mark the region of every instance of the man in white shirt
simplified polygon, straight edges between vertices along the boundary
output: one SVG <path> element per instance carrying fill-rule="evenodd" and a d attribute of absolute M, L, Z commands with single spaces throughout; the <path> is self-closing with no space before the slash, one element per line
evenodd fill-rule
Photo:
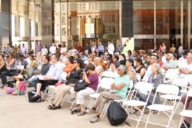
<path fill-rule="evenodd" d="M 178 49 L 179 55 L 179 57 L 181 57 L 183 52 L 183 48 L 182 43 Z"/>
<path fill-rule="evenodd" d="M 166 59 L 167 60 L 162 67 L 165 71 L 166 71 L 170 69 L 176 69 L 176 63 L 173 59 L 173 54 L 172 53 L 168 53 Z"/>
<path fill-rule="evenodd" d="M 27 53 L 27 49 L 23 43 L 20 51 L 22 55 L 23 54 L 26 54 Z"/>
<path fill-rule="evenodd" d="M 49 49 L 50 54 L 56 53 L 56 48 L 55 43 L 52 43 L 52 45 Z"/>
<path fill-rule="evenodd" d="M 157 57 L 159 56 L 153 55 L 152 55 L 150 59 L 151 59 L 150 62 L 150 66 L 148 66 L 147 70 L 143 78 L 144 83 L 145 82 L 148 82 L 149 76 L 150 76 L 152 72 L 152 68 L 151 70 L 153 64 L 156 63 L 159 58 Z"/>
<path fill-rule="evenodd" d="M 108 41 L 108 45 L 107 49 L 109 54 L 113 55 L 114 53 L 114 49 L 115 51 L 114 45 L 110 42 L 112 41 Z"/>
<path fill-rule="evenodd" d="M 189 82 L 191 86 L 192 82 L 192 55 L 188 55 L 187 58 L 187 63 L 186 63 L 181 67 L 179 68 L 179 72 L 180 76 L 184 76 Z"/>
<path fill-rule="evenodd" d="M 182 57 L 180 57 L 178 61 L 182 63 L 187 63 L 187 57 L 188 53 L 186 52 L 184 52 Z"/>

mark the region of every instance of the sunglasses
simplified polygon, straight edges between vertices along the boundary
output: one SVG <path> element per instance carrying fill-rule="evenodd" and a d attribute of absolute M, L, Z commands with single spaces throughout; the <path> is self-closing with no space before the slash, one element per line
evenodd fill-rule
<path fill-rule="evenodd" d="M 77 62 L 74 62 L 75 65 Z"/>

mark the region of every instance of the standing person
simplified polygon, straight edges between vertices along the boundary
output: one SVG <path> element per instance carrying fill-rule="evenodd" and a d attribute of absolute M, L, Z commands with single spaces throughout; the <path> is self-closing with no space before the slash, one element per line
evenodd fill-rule
<path fill-rule="evenodd" d="M 26 49 L 25 44 L 22 44 L 22 46 L 20 50 L 20 53 L 24 55 L 27 53 L 27 47 Z"/>
<path fill-rule="evenodd" d="M 65 45 L 61 45 L 60 54 L 68 52 L 67 51 L 66 46 Z"/>
<path fill-rule="evenodd" d="M 7 55 L 13 52 L 12 48 L 11 48 L 10 44 L 7 44 L 6 52 L 5 52 Z"/>
<path fill-rule="evenodd" d="M 121 54 L 123 52 L 123 48 L 124 48 L 121 43 L 122 42 L 118 42 L 117 49 L 116 47 L 116 52 L 119 52 Z"/>
<path fill-rule="evenodd" d="M 108 45 L 107 49 L 109 54 L 113 55 L 114 54 L 114 50 L 115 50 L 114 46 L 109 39 L 108 44 Z"/>
<path fill-rule="evenodd" d="M 38 42 L 38 46 L 37 46 L 36 50 L 37 54 L 39 51 L 40 53 L 42 48 L 43 48 L 40 42 Z"/>
<path fill-rule="evenodd" d="M 91 52 L 91 48 L 88 43 L 86 43 L 85 50 L 88 50 L 89 55 Z"/>
<path fill-rule="evenodd" d="M 183 52 L 183 44 L 180 44 L 179 48 L 178 49 L 179 58 L 182 56 Z"/>
<path fill-rule="evenodd" d="M 76 47 L 72 46 L 71 51 L 72 55 L 74 55 L 79 52 L 74 48 Z"/>
<path fill-rule="evenodd" d="M 49 49 L 50 54 L 52 54 L 56 53 L 56 48 L 55 43 L 52 43 L 52 45 Z"/>
<path fill-rule="evenodd" d="M 104 47 L 101 42 L 99 42 L 98 46 L 99 58 L 102 54 L 103 56 L 104 51 Z"/>
<path fill-rule="evenodd" d="M 164 43 L 162 43 L 162 52 L 166 52 L 166 47 Z"/>
<path fill-rule="evenodd" d="M 91 53 L 95 52 L 96 51 L 96 47 L 95 43 L 92 43 L 91 49 Z"/>
<path fill-rule="evenodd" d="M 176 49 L 173 43 L 171 48 L 170 49 L 170 53 L 171 51 L 174 55 Z"/>
<path fill-rule="evenodd" d="M 48 48 L 47 50 L 46 45 L 43 45 L 43 48 L 41 50 L 41 55 L 43 56 L 48 54 Z"/>
<path fill-rule="evenodd" d="M 81 51 L 82 53 L 82 47 L 80 43 L 78 43 L 77 51 L 80 53 Z"/>

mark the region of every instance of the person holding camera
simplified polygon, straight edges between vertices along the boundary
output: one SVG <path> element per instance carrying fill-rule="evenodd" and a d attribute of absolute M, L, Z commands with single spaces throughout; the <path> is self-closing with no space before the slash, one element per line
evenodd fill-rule
<path fill-rule="evenodd" d="M 75 92 L 73 87 L 70 91 L 70 92 L 72 96 L 76 97 L 76 104 L 79 105 L 80 105 L 81 111 L 78 115 L 78 116 L 82 116 L 85 115 L 86 111 L 85 113 L 84 98 L 84 97 L 90 95 L 90 94 L 94 94 L 96 92 L 98 85 L 98 75 L 96 71 L 95 72 L 95 67 L 94 65 L 90 63 L 90 65 L 89 63 L 86 67 L 86 68 L 87 69 L 82 72 L 83 76 L 83 80 L 89 85 L 86 88 L 78 92 Z"/>
<path fill-rule="evenodd" d="M 17 65 L 15 57 L 16 56 L 12 53 L 10 53 L 8 57 L 9 57 L 9 61 L 5 61 L 6 66 L 6 70 L 1 72 L 2 82 L 3 85 L 1 87 L 2 89 L 5 85 L 6 87 L 8 83 L 7 82 L 7 76 L 13 76 L 17 74 Z"/>

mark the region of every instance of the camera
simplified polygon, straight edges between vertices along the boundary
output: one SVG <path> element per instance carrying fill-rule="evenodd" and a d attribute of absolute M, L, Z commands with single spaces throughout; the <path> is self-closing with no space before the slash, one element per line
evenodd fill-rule
<path fill-rule="evenodd" d="M 86 68 L 84 68 L 83 71 L 87 73 L 88 69 Z"/>

